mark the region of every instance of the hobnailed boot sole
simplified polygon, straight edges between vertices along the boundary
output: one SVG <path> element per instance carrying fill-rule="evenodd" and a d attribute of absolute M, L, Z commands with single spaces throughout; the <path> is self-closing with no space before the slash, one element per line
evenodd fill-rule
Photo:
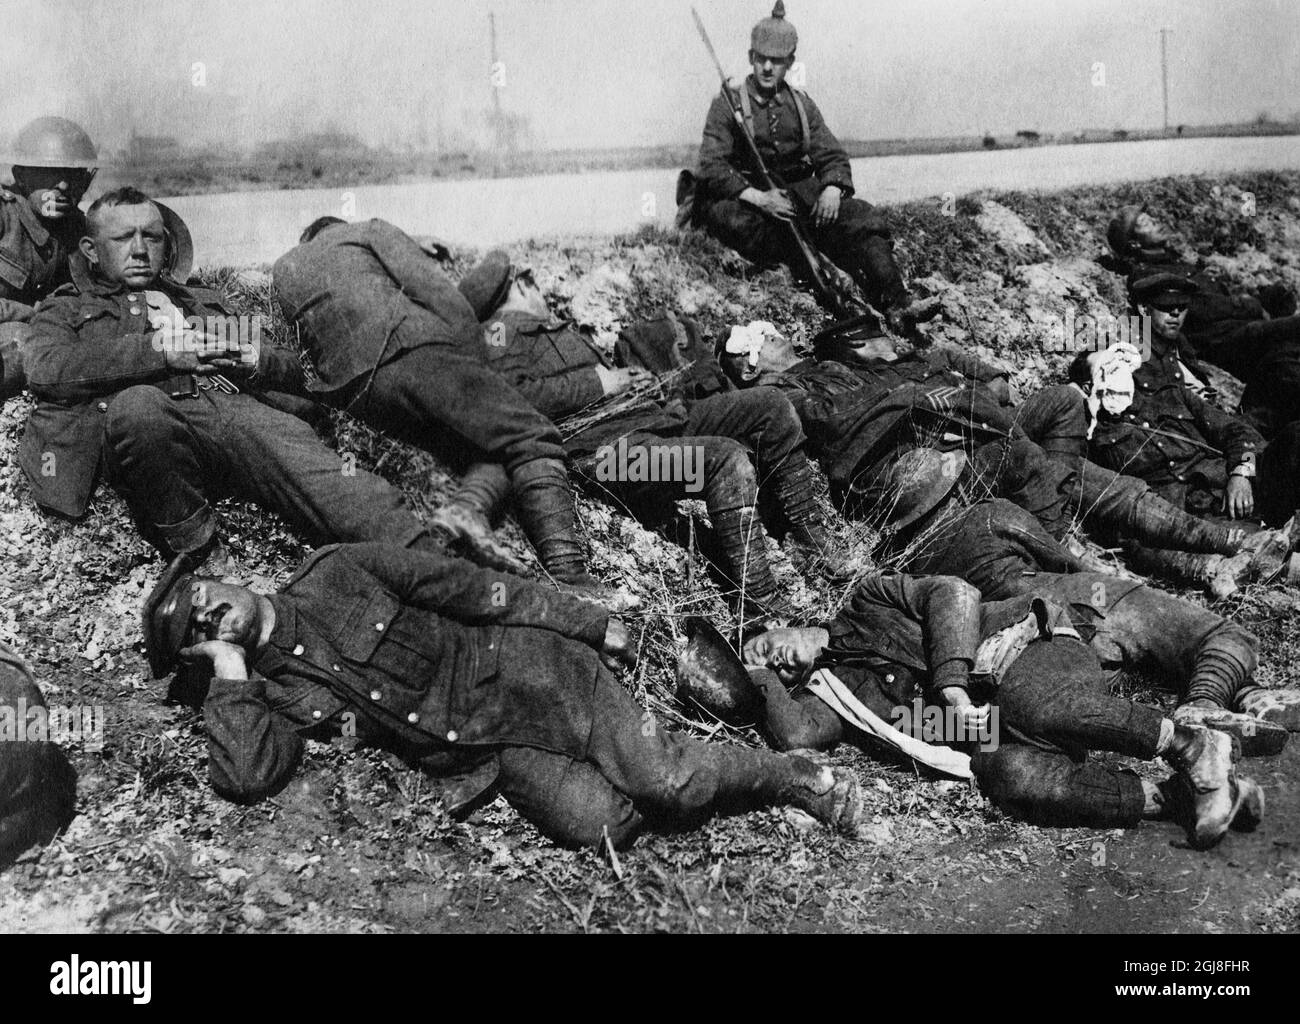
<path fill-rule="evenodd" d="M 1192 727 L 1200 726 L 1227 734 L 1235 739 L 1239 756 L 1252 757 L 1274 756 L 1280 753 L 1286 745 L 1289 735 L 1287 728 L 1252 714 L 1230 711 L 1220 708 L 1204 708 L 1192 706 L 1184 706 L 1174 710 L 1173 719 L 1176 724 Z"/>

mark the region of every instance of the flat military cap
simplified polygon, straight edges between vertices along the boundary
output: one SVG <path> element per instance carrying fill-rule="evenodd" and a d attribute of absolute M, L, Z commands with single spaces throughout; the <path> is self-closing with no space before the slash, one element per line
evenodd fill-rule
<path fill-rule="evenodd" d="M 793 25 L 785 20 L 785 9 L 783 0 L 777 0 L 770 17 L 758 22 L 754 27 L 751 34 L 751 48 L 758 56 L 779 59 L 786 59 L 793 55 L 797 46 L 797 33 Z"/>
<path fill-rule="evenodd" d="M 192 585 L 195 579 L 187 556 L 179 555 L 170 562 L 158 583 L 146 599 L 142 614 L 146 653 L 153 678 L 158 679 L 169 675 L 176 667 L 180 650 L 186 646 L 190 633 L 190 615 L 192 607 Z"/>
<path fill-rule="evenodd" d="M 1131 301 L 1138 304 L 1151 304 L 1169 301 L 1185 300 L 1198 293 L 1199 289 L 1194 281 L 1182 275 L 1169 272 L 1158 272 L 1130 278 L 1129 293 Z"/>
<path fill-rule="evenodd" d="M 512 266 L 508 255 L 502 250 L 493 250 L 477 265 L 464 275 L 458 285 L 459 290 L 473 308 L 476 316 L 481 321 L 486 320 L 504 301 L 510 287 Z"/>

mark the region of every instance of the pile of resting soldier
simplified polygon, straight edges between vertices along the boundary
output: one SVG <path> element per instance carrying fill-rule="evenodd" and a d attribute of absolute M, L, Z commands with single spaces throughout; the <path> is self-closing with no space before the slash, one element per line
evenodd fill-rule
<path fill-rule="evenodd" d="M 1260 686 L 1256 637 L 1209 609 L 1143 583 L 1150 576 L 1222 599 L 1244 584 L 1288 585 L 1300 484 L 1300 318 L 1285 288 L 1240 295 L 1186 258 L 1172 235 L 1141 207 L 1120 209 L 1106 232 L 1133 308 L 1152 325 L 1149 353 L 1124 345 L 1078 355 L 1061 383 L 1015 403 L 1006 373 L 925 337 L 935 304 L 913 294 L 895 262 L 886 215 L 855 196 L 848 158 L 810 97 L 786 83 L 798 41 L 781 3 L 752 30 L 749 77 L 720 91 L 709 110 L 697 172 L 683 176 L 682 220 L 760 264 L 786 263 L 802 284 L 853 288 L 862 302 L 799 352 L 767 323 L 739 324 L 714 339 L 675 314 L 624 327 L 611 347 L 553 313 L 530 271 L 495 251 L 454 281 L 443 249 L 381 220 L 317 219 L 272 267 L 273 290 L 298 347 L 231 345 L 214 326 L 230 315 L 219 293 L 189 283 L 193 242 L 175 211 L 126 186 L 81 205 L 98 163 L 94 142 L 72 121 L 43 116 L 14 136 L 11 185 L 0 200 L 0 351 L 5 399 L 26 390 L 34 401 L 17 459 L 45 513 L 80 518 L 102 482 L 122 497 L 141 535 L 157 549 L 159 580 L 142 610 L 143 650 L 155 680 L 182 673 L 200 694 L 212 787 L 225 799 L 248 804 L 274 795 L 295 775 L 307 740 L 329 740 L 344 724 L 436 779 L 452 816 L 499 795 L 554 843 L 624 848 L 646 829 L 693 827 L 712 816 L 780 805 L 852 837 L 864 813 L 858 774 L 824 756 L 841 741 L 940 778 L 968 779 L 1003 812 L 1037 825 L 1125 828 L 1164 818 L 1202 849 L 1262 821 L 1263 790 L 1236 767 L 1240 757 L 1275 755 L 1300 724 L 1300 690 Z M 680 692 L 720 720 L 756 727 L 770 748 L 706 741 L 655 726 L 619 680 L 637 661 L 634 596 L 590 574 L 574 489 L 652 522 L 687 496 L 707 505 L 712 568 L 735 612 L 735 649 L 705 620 L 691 620 L 677 669 Z M 322 404 L 433 454 L 457 476 L 453 495 L 426 523 L 383 478 L 343 466 L 307 420 Z M 0 862 L 57 834 L 75 814 L 75 775 L 53 743 L 0 744 Z M 279 515 L 315 552 L 275 594 L 237 586 L 216 503 L 229 497 Z M 848 584 L 842 609 L 828 622 L 800 623 L 769 562 L 769 534 L 814 588 Z M 693 482 L 607 472 L 611 451 L 627 458 L 654 446 L 701 453 Z M 0 704 L 39 706 L 41 691 L 18 655 L 0 647 Z M 1123 671 L 1156 674 L 1178 697 L 1171 712 L 1115 695 Z M 1218 409 L 1206 362 L 1243 378 L 1242 408 Z M 528 568 L 493 534 L 508 510 L 537 556 Z M 1090 751 L 1160 762 L 1140 774 Z"/>

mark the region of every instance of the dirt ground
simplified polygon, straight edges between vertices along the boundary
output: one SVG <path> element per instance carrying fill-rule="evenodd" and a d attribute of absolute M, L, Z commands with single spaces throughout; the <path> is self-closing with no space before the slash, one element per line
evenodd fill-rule
<path fill-rule="evenodd" d="M 37 513 L 13 458 L 29 403 L 10 400 L 0 417 L 0 559 L 0 635 L 32 662 L 50 704 L 102 705 L 108 717 L 101 748 L 84 740 L 65 744 L 79 771 L 79 814 L 66 835 L 0 874 L 0 931 L 210 932 L 729 931 L 1295 932 L 1300 926 L 1300 745 L 1243 767 L 1265 787 L 1269 812 L 1259 832 L 1230 835 L 1215 851 L 1195 852 L 1172 824 L 1121 831 L 1034 828 L 1004 817 L 968 785 L 923 778 L 913 769 L 843 746 L 832 758 L 861 772 L 873 813 L 863 839 L 844 840 L 775 811 L 721 819 L 694 833 L 644 838 L 626 853 L 560 851 L 499 800 L 459 823 L 448 818 L 421 775 L 380 752 L 312 742 L 300 775 L 275 799 L 244 809 L 211 794 L 201 717 L 146 677 L 139 639 L 139 605 L 162 568 L 113 495 L 102 489 L 88 518 L 72 524 Z M 1196 248 L 1245 286 L 1277 278 L 1300 287 L 1300 174 L 1220 180 L 1180 179 L 1051 195 L 1023 193 L 963 199 L 952 212 L 924 202 L 894 209 L 899 249 L 911 275 L 946 302 L 934 334 L 1008 361 L 1023 392 L 1054 376 L 1064 356 L 1044 356 L 1043 342 L 1060 305 L 1119 310 L 1119 283 L 1098 264 L 1107 210 L 1140 199 L 1174 222 Z M 825 317 L 782 271 L 758 271 L 703 239 L 649 232 L 630 238 L 541 243 L 518 248 L 560 308 L 607 331 L 666 305 L 697 317 L 707 330 L 767 318 L 797 338 L 809 338 Z M 698 554 L 584 499 L 580 509 L 598 576 L 627 582 L 647 606 L 632 622 L 643 647 L 642 665 L 625 680 L 630 690 L 666 725 L 722 742 L 759 743 L 755 731 L 727 729 L 676 701 L 670 668 L 682 641 L 682 617 L 700 612 L 730 620 Z M 420 515 L 437 505 L 448 478 L 429 458 L 338 417 L 321 428 L 325 438 L 400 485 Z M 307 552 L 272 516 L 227 504 L 226 532 L 252 586 L 270 588 L 282 582 Z M 1300 636 L 1293 594 L 1251 589 L 1221 609 L 1256 630 L 1263 642 L 1265 685 L 1291 682 Z M 212 275 L 240 310 L 271 312 L 263 268 L 238 268 Z M 834 611 L 845 592 L 806 585 L 774 547 L 777 568 L 810 621 Z M 1173 698 L 1132 679 L 1134 696 L 1169 703 Z M 527 558 L 518 530 L 507 522 L 501 534 Z M 699 523 L 700 509 L 687 504 L 679 525 Z"/>

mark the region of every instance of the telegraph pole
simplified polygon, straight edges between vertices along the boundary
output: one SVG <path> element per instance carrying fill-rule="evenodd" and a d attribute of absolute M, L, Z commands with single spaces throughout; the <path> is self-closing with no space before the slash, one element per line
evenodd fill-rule
<path fill-rule="evenodd" d="M 1164 134 L 1168 135 L 1170 126 L 1169 113 L 1168 70 L 1167 41 L 1170 30 L 1163 27 L 1160 31 L 1161 45 L 1161 60 L 1163 103 L 1163 122 Z"/>

